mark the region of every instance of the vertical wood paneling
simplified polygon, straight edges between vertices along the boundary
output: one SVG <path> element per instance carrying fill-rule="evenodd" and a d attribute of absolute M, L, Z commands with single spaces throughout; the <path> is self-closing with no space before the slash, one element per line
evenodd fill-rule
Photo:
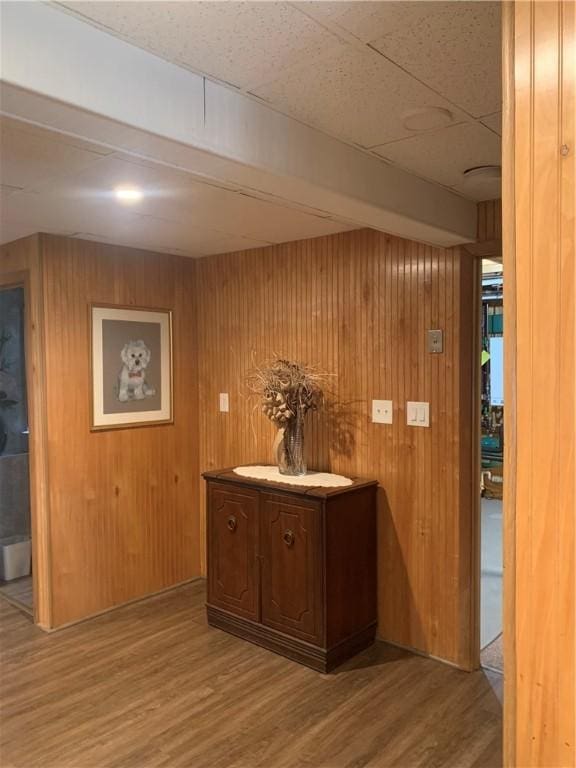
<path fill-rule="evenodd" d="M 83 241 L 42 235 L 43 264 L 45 361 L 46 373 L 46 412 L 50 475 L 50 533 L 52 554 L 53 626 L 58 626 L 189 579 L 200 573 L 197 501 L 198 496 L 196 312 L 194 302 L 194 262 L 188 259 Z M 89 326 L 89 304 L 93 302 L 173 309 L 174 395 L 174 424 L 90 433 Z"/>
<path fill-rule="evenodd" d="M 504 108 L 506 131 L 504 209 L 513 229 L 506 229 L 505 271 L 513 271 L 515 301 L 505 302 L 507 343 L 507 407 L 516 428 L 512 448 L 507 450 L 505 473 L 505 512 L 514 521 L 507 531 L 505 562 L 514 564 L 514 578 L 507 577 L 506 618 L 514 635 L 507 643 L 506 674 L 510 679 L 506 699 L 506 759 L 509 766 L 566 767 L 576 765 L 575 648 L 575 512 L 576 496 L 575 437 L 576 427 L 575 308 L 575 123 L 576 100 L 575 5 L 568 2 L 525 2 L 514 4 L 507 24 L 512 52 L 508 71 L 513 86 Z"/>
<path fill-rule="evenodd" d="M 484 201 L 479 202 L 477 208 L 477 241 L 480 242 L 501 239 L 502 235 L 502 203 L 501 199 Z"/>
<path fill-rule="evenodd" d="M 44 336 L 42 319 L 43 311 L 43 289 L 41 277 L 41 253 L 39 236 L 35 235 L 1 246 L 0 251 L 0 284 L 22 283 L 25 289 L 26 355 L 30 461 L 30 490 L 33 566 L 34 620 L 43 627 L 50 627 L 52 614 L 51 599 L 51 563 L 49 534 L 48 459 L 45 414 Z"/>
<path fill-rule="evenodd" d="M 464 252 L 428 247 L 366 229 L 334 236 L 203 259 L 197 264 L 200 377 L 200 470 L 253 462 L 270 463 L 274 430 L 250 400 L 244 383 L 250 367 L 275 353 L 315 365 L 335 375 L 328 410 L 312 416 L 306 430 L 308 462 L 311 467 L 377 478 L 382 486 L 379 492 L 379 635 L 395 643 L 413 647 L 464 666 L 473 664 L 470 624 L 472 567 L 471 546 L 472 484 L 471 480 L 472 302 L 468 297 L 473 283 L 473 262 Z M 431 429 L 406 427 L 406 400 L 430 401 Z M 394 399 L 394 423 L 390 426 L 373 424 L 370 419 L 372 398 Z M 445 330 L 445 353 L 434 357 L 426 351 L 425 330 L 438 327 Z M 230 413 L 218 412 L 218 392 L 230 392 Z"/>

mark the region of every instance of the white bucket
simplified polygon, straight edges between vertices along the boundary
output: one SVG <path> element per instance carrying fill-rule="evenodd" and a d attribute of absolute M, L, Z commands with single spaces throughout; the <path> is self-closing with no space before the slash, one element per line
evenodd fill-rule
<path fill-rule="evenodd" d="M 0 580 L 8 581 L 29 575 L 31 570 L 31 540 L 29 536 L 13 536 L 0 539 Z"/>

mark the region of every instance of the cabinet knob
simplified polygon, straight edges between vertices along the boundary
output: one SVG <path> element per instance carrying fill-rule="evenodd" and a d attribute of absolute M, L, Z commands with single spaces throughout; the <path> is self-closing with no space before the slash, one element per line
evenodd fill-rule
<path fill-rule="evenodd" d="M 293 546 L 295 540 L 295 536 L 293 532 L 291 530 L 287 529 L 283 534 L 283 540 L 285 544 L 289 547 Z"/>
<path fill-rule="evenodd" d="M 232 515 L 228 517 L 227 522 L 227 526 L 230 531 L 233 532 L 236 530 L 237 526 L 237 521 L 236 516 Z"/>

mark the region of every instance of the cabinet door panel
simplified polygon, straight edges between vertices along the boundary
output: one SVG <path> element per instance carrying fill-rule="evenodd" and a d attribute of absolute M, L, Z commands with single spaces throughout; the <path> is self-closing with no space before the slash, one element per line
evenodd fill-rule
<path fill-rule="evenodd" d="M 208 509 L 208 602 L 237 614 L 257 621 L 259 617 L 258 582 L 258 509 L 259 493 L 248 489 L 234 489 L 221 485 L 211 484 L 209 488 Z"/>
<path fill-rule="evenodd" d="M 321 520 L 321 510 L 317 504 L 262 493 L 261 508 L 260 541 L 262 561 L 262 623 L 279 630 L 313 642 L 320 642 L 322 633 L 322 620 L 321 599 L 322 595 Z"/>

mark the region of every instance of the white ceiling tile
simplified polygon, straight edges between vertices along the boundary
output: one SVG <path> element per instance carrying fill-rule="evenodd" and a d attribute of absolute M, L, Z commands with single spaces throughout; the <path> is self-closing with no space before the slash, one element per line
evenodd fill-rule
<path fill-rule="evenodd" d="M 272 202 L 258 199 L 248 194 L 197 181 L 188 173 L 124 155 L 96 156 L 99 160 L 83 168 L 77 157 L 61 152 L 62 143 L 46 130 L 17 130 L 20 123 L 13 121 L 10 133 L 15 135 L 4 146 L 3 162 L 0 171 L 2 203 L 1 241 L 6 242 L 39 230 L 63 234 L 80 233 L 83 237 L 137 247 L 196 256 L 260 247 L 272 243 L 323 235 L 350 229 L 347 225 L 301 210 L 294 210 Z M 15 158 L 26 158 L 27 182 L 39 180 L 22 191 L 6 182 L 5 168 L 12 174 Z M 143 193 L 142 200 L 132 205 L 120 205 L 113 193 L 115 186 L 138 187 Z M 50 179 L 46 181 L 46 158 L 50 158 Z"/>
<path fill-rule="evenodd" d="M 22 188 L 3 184 L 0 184 L 0 195 L 2 199 L 3 199 L 15 192 L 21 191 Z"/>
<path fill-rule="evenodd" d="M 349 46 L 345 51 L 328 57 L 315 67 L 292 71 L 257 89 L 255 93 L 271 102 L 273 106 L 307 123 L 365 147 L 376 145 L 414 134 L 403 126 L 404 116 L 412 110 L 430 107 L 439 107 L 449 110 L 456 121 L 467 119 L 465 115 L 439 96 L 383 57 L 368 48 L 358 49 Z"/>
<path fill-rule="evenodd" d="M 496 133 L 501 136 L 502 130 L 502 116 L 501 111 L 497 113 L 492 115 L 488 115 L 481 118 L 481 122 Z"/>
<path fill-rule="evenodd" d="M 2 184 L 22 188 L 60 177 L 87 167 L 101 160 L 103 156 L 98 148 L 88 149 L 88 143 L 74 140 L 68 141 L 66 136 L 20 123 L 16 129 L 16 121 L 3 118 L 0 124 L 0 152 L 2 159 L 0 168 Z"/>
<path fill-rule="evenodd" d="M 285 2 L 94 2 L 90 0 L 85 2 L 62 2 L 61 5 L 117 35 L 170 61 L 187 67 L 238 87 L 249 87 L 268 79 L 271 72 L 278 72 L 297 63 L 312 61 L 325 54 L 327 48 L 341 45 L 339 38 Z"/>
<path fill-rule="evenodd" d="M 43 195 L 62 200 L 69 204 L 81 204 L 98 206 L 105 205 L 110 206 L 114 209 L 137 211 L 151 215 L 158 215 L 164 211 L 177 210 L 180 203 L 190 192 L 190 177 L 184 172 L 148 163 L 131 162 L 112 155 L 81 171 L 47 183 L 34 185 L 33 190 Z M 143 197 L 141 201 L 125 206 L 120 205 L 115 198 L 114 190 L 121 187 L 134 187 L 142 191 Z"/>
<path fill-rule="evenodd" d="M 501 149 L 499 137 L 487 128 L 477 123 L 467 123 L 436 131 L 422 134 L 374 149 L 377 154 L 393 163 L 422 177 L 432 179 L 444 185 L 455 189 L 463 196 L 478 200 L 478 194 L 473 184 L 464 181 L 463 172 L 469 168 L 484 165 L 501 165 Z"/>
<path fill-rule="evenodd" d="M 265 246 L 270 243 L 250 238 L 234 237 L 193 226 L 186 223 L 176 223 L 155 217 L 143 216 L 136 213 L 129 213 L 117 219 L 111 227 L 105 221 L 95 222 L 89 232 L 81 232 L 79 236 L 86 235 L 88 239 L 102 239 L 108 242 L 164 252 L 179 253 L 194 257 Z"/>
<path fill-rule="evenodd" d="M 170 210 L 165 206 L 158 208 L 158 214 L 179 221 L 195 221 L 202 222 L 203 226 L 226 232 L 231 235 L 248 237 L 278 243 L 295 239 L 314 237 L 348 229 L 346 225 L 328 219 L 259 199 L 242 192 L 233 192 L 214 186 L 191 182 L 188 191 L 179 201 L 177 207 L 172 206 Z"/>
<path fill-rule="evenodd" d="M 345 230 L 347 226 L 328 219 L 255 198 L 245 193 L 236 192 L 192 180 L 186 173 L 148 163 L 138 164 L 112 156 L 78 174 L 49 184 L 35 186 L 35 191 L 54 200 L 62 200 L 66 205 L 92 207 L 93 214 L 105 208 L 115 213 L 118 209 L 171 221 L 190 224 L 230 236 L 246 237 L 267 242 L 284 242 L 291 239 L 313 237 Z M 144 193 L 142 199 L 126 207 L 120 206 L 114 197 L 113 189 L 121 186 L 136 187 Z"/>
<path fill-rule="evenodd" d="M 75 203 L 49 193 L 43 194 L 24 192 L 10 196 L 2 208 L 2 242 L 9 242 L 14 224 L 27 227 L 31 232 L 44 231 L 62 234 L 79 233 L 92 239 L 154 250 L 185 252 L 189 255 L 198 256 L 225 251 L 231 241 L 235 250 L 263 246 L 268 242 L 249 238 L 235 237 L 187 222 L 168 221 L 159 217 L 141 214 L 131 209 L 124 208 L 108 200 L 79 200 Z"/>
<path fill-rule="evenodd" d="M 44 142 L 56 142 L 102 156 L 107 156 L 113 153 L 114 150 L 87 140 L 38 125 L 13 118 L 6 115 L 0 115 L 0 137 L 4 131 L 11 132 L 16 132 L 26 137 L 34 137 Z"/>
<path fill-rule="evenodd" d="M 420 80 L 475 117 L 497 112 L 501 106 L 501 33 L 501 7 L 499 2 L 471 2 L 459 0 L 454 2 L 405 3 L 404 23 L 372 40 L 371 45 Z M 422 9 L 429 11 L 422 17 Z"/>
<path fill-rule="evenodd" d="M 0 244 L 9 243 L 13 241 L 36 233 L 39 231 L 33 223 L 28 222 L 28 223 L 6 218 L 2 212 L 0 212 Z"/>
<path fill-rule="evenodd" d="M 454 113 L 454 123 L 465 122 L 471 116 L 491 116 L 500 109 L 500 3 L 489 1 L 452 0 L 445 2 L 411 0 L 339 2 L 311 0 L 306 2 L 65 2 L 57 4 L 101 28 L 176 63 L 245 89 L 269 103 L 272 107 L 349 142 L 366 147 L 413 135 L 402 126 L 405 113 L 428 106 L 440 106 Z M 495 121 L 488 117 L 485 124 L 495 131 Z M 379 54 L 363 43 L 369 43 Z"/>
<path fill-rule="evenodd" d="M 366 43 L 387 34 L 392 34 L 398 29 L 402 30 L 408 25 L 416 24 L 430 14 L 432 6 L 438 6 L 436 2 L 419 2 L 415 0 L 405 1 L 386 0 L 382 2 L 371 0 L 357 0 L 350 2 L 333 2 L 329 0 L 309 0 L 294 3 L 295 7 L 323 23 L 340 28 Z"/>

